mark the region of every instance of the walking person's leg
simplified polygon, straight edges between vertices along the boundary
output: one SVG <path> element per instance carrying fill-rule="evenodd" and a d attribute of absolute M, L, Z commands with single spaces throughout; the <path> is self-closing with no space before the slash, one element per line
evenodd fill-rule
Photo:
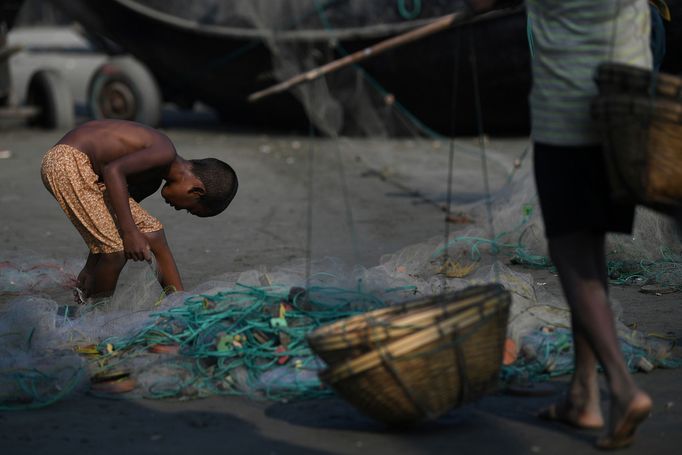
<path fill-rule="evenodd" d="M 618 341 L 613 314 L 608 299 L 603 259 L 604 233 L 597 234 L 588 231 L 550 238 L 548 243 L 551 257 L 557 269 L 563 290 L 571 310 L 576 351 L 576 370 L 567 401 L 583 422 L 598 422 L 599 397 L 596 379 L 596 360 L 603 366 L 610 394 L 610 410 L 608 431 L 598 444 L 604 447 L 617 447 L 629 444 L 638 424 L 648 416 L 651 408 L 651 401 L 648 395 L 638 388 L 628 370 Z"/>

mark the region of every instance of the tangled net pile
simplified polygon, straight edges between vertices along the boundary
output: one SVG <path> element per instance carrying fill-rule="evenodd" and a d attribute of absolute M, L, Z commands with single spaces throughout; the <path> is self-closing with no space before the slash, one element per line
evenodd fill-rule
<path fill-rule="evenodd" d="M 98 390 L 98 384 L 122 381 L 130 391 L 112 396 L 184 399 L 218 394 L 279 399 L 290 399 L 321 396 L 330 393 L 319 384 L 316 372 L 325 366 L 308 350 L 304 335 L 325 323 L 415 296 L 433 295 L 479 283 L 500 282 L 513 294 L 508 335 L 518 346 L 519 360 L 503 369 L 503 381 L 537 381 L 572 372 L 569 310 L 560 297 L 551 294 L 520 268 L 511 269 L 501 261 L 537 268 L 552 268 L 544 249 L 544 241 L 530 169 L 524 164 L 510 174 L 498 173 L 493 183 L 498 190 L 492 194 L 492 230 L 486 221 L 486 211 L 481 198 L 455 205 L 465 220 L 454 227 L 446 242 L 442 236 L 408 246 L 381 258 L 377 267 L 349 267 L 335 260 L 315 260 L 308 276 L 304 262 L 286 264 L 266 272 L 262 269 L 233 274 L 203 284 L 189 293 L 177 293 L 163 298 L 152 267 L 128 264 L 112 302 L 73 314 L 64 310 L 64 299 L 55 296 L 54 287 L 69 288 L 79 267 L 62 267 L 39 258 L 23 263 L 11 259 L 0 272 L 12 280 L 0 283 L 0 342 L 0 409 L 31 409 L 46 406 L 77 392 L 108 394 Z M 672 253 L 676 237 L 673 225 L 650 211 L 640 210 L 633 236 L 610 236 L 608 243 L 611 282 L 634 285 L 654 282 L 681 289 L 680 260 Z M 642 358 L 653 367 L 678 366 L 670 356 L 670 341 L 648 338 L 618 322 L 617 327 L 628 363 L 633 370 L 641 368 Z M 403 185 L 417 189 L 425 199 L 438 200 L 441 179 L 429 173 L 410 173 L 410 167 L 424 168 L 405 154 L 386 173 L 387 181 L 397 175 Z M 362 141 L 339 139 L 324 143 L 335 148 L 340 145 L 349 151 L 370 146 L 378 153 L 362 155 L 370 168 L 381 169 L 385 150 L 396 147 L 397 141 Z M 465 141 L 457 141 L 460 166 L 454 194 L 470 192 L 477 177 L 469 171 L 477 159 Z M 433 162 L 425 169 L 443 172 L 442 157 L 431 141 L 413 143 Z M 498 171 L 511 168 L 503 155 L 487 150 Z M 667 245 L 663 257 L 656 258 L 657 245 Z M 290 295 L 290 289 L 304 287 L 307 293 Z M 34 267 L 30 264 L 54 264 L 49 267 Z M 57 275 L 47 280 L 47 271 Z"/>
<path fill-rule="evenodd" d="M 322 365 L 312 353 L 305 340 L 307 334 L 321 325 L 384 305 L 382 301 L 364 292 L 334 288 L 312 287 L 307 291 L 301 288 L 255 287 L 238 285 L 234 288 L 209 295 L 199 295 L 188 297 L 182 306 L 157 313 L 155 322 L 132 336 L 106 339 L 97 346 L 98 362 L 107 364 L 106 369 L 118 369 L 133 366 L 142 357 L 148 357 L 150 350 L 177 351 L 177 355 L 163 356 L 155 361 L 144 360 L 145 368 L 138 377 L 145 385 L 143 395 L 152 398 L 205 396 L 218 394 L 260 396 L 275 399 L 298 397 L 314 397 L 327 393 L 320 384 L 316 374 Z"/>
<path fill-rule="evenodd" d="M 320 386 L 316 372 L 324 366 L 309 350 L 304 336 L 322 324 L 418 295 L 430 295 L 492 281 L 502 283 L 513 295 L 508 337 L 518 345 L 519 360 L 503 369 L 503 381 L 537 381 L 572 371 L 569 311 L 563 301 L 536 284 L 531 275 L 505 266 L 501 260 L 534 268 L 549 268 L 533 179 L 526 151 L 516 153 L 517 159 L 479 138 L 476 146 L 468 139 L 447 140 L 424 124 L 360 64 L 294 89 L 314 125 L 331 139 L 319 144 L 317 152 L 340 156 L 338 169 L 343 169 L 342 157 L 361 160 L 364 166 L 401 191 L 415 194 L 452 217 L 461 217 L 449 236 L 411 245 L 381 259 L 375 268 L 339 271 L 335 263 L 322 264 L 307 278 L 302 264 L 265 274 L 255 271 L 161 299 L 161 290 L 150 270 L 139 271 L 140 280 L 118 290 L 111 303 L 71 315 L 61 299 L 44 296 L 54 285 L 69 286 L 77 269 L 65 274 L 59 269 L 0 261 L 0 390 L 0 410 L 29 409 L 47 406 L 75 392 L 101 393 L 96 384 L 123 381 L 131 390 L 120 397 L 189 398 L 219 394 L 284 399 L 315 397 L 330 393 Z M 389 2 L 394 8 L 376 2 L 243 0 L 217 3 L 212 15 L 188 6 L 187 14 L 245 24 L 257 30 L 295 30 L 329 37 L 323 50 L 305 42 L 278 41 L 271 32 L 264 42 L 273 57 L 273 70 L 280 80 L 301 73 L 335 57 L 347 55 L 335 30 L 350 16 L 363 20 L 354 27 L 389 22 L 396 33 L 415 25 L 403 2 Z M 679 254 L 679 238 L 672 223 L 646 210 L 640 210 L 634 235 L 608 237 L 609 276 L 614 284 L 642 285 L 653 282 L 682 291 L 682 258 Z M 630 368 L 640 368 L 643 358 L 653 367 L 678 366 L 670 357 L 668 340 L 650 339 L 618 322 L 617 327 Z M 484 189 L 479 169 L 482 155 L 486 158 L 491 193 Z M 215 60 L 222 65 L 256 47 L 259 43 Z M 426 6 L 449 12 L 453 2 L 437 1 Z M 373 14 L 352 15 L 355 7 L 372 9 Z M 444 206 L 446 186 L 453 207 Z M 452 49 L 459 47 L 459 35 L 453 35 Z M 364 135 L 363 139 L 346 138 L 343 134 Z M 156 1 L 160 9 L 170 2 Z M 488 221 L 486 208 L 495 215 Z M 406 140 L 391 139 L 398 134 Z"/>
<path fill-rule="evenodd" d="M 111 397 L 188 399 L 216 395 L 234 395 L 280 400 L 320 397 L 331 393 L 318 381 L 317 372 L 325 366 L 311 351 L 305 339 L 307 334 L 321 325 L 407 299 L 416 294 L 425 295 L 439 292 L 443 285 L 455 290 L 475 283 L 502 282 L 512 293 L 512 306 L 508 336 L 519 344 L 521 354 L 516 362 L 503 368 L 502 380 L 508 382 L 541 380 L 572 371 L 572 348 L 568 331 L 569 313 L 564 304 L 533 285 L 531 275 L 515 272 L 496 261 L 461 278 L 430 274 L 419 278 L 419 272 L 407 262 L 404 250 L 385 259 L 380 267 L 333 273 L 314 273 L 307 288 L 300 287 L 307 282 L 299 269 L 285 267 L 268 273 L 253 270 L 241 274 L 234 284 L 208 282 L 205 291 L 172 294 L 161 301 L 152 298 L 136 310 L 116 306 L 116 297 L 110 306 L 93 306 L 74 317 L 65 314 L 53 300 L 35 297 L 17 298 L 9 302 L 0 324 L 3 341 L 0 345 L 0 410 L 32 409 L 49 405 L 76 391 Z M 653 340 L 618 323 L 618 327 L 627 361 L 633 370 L 641 367 L 641 358 L 654 367 L 678 366 L 670 356 L 670 344 L 664 340 Z M 153 272 L 143 268 L 144 282 L 154 280 Z M 126 386 L 125 390 L 102 388 L 102 384 Z M 320 266 L 328 270 L 338 263 L 328 261 Z"/>

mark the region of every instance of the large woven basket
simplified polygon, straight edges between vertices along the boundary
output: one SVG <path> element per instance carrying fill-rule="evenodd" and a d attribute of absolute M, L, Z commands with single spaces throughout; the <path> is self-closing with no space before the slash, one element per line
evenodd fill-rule
<path fill-rule="evenodd" d="M 597 79 L 601 95 L 595 99 L 592 107 L 594 116 L 602 124 L 607 167 L 614 199 L 624 202 L 639 203 L 664 212 L 676 214 L 682 205 L 682 79 L 670 75 L 660 74 L 656 75 L 643 69 L 619 65 L 610 64 L 599 67 Z"/>
<path fill-rule="evenodd" d="M 413 333 L 377 346 L 371 351 L 331 367 L 319 374 L 321 379 L 362 412 L 389 425 L 405 425 L 436 418 L 454 407 L 481 397 L 497 387 L 511 298 L 507 291 L 502 290 L 488 299 Z"/>
<path fill-rule="evenodd" d="M 479 304 L 500 293 L 504 288 L 498 284 L 469 286 L 463 290 L 432 296 L 424 297 L 383 308 L 339 321 L 319 328 L 308 335 L 307 340 L 312 349 L 326 362 L 331 365 L 372 350 L 377 344 L 415 332 L 471 306 Z"/>
<path fill-rule="evenodd" d="M 618 95 L 629 94 L 649 97 L 654 96 L 671 100 L 682 100 L 682 79 L 674 75 L 657 72 L 631 65 L 610 62 L 599 65 L 595 78 L 601 96 L 614 94 Z"/>

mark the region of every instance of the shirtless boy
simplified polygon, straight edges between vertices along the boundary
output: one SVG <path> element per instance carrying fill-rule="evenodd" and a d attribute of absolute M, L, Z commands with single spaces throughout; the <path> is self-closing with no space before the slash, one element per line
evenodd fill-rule
<path fill-rule="evenodd" d="M 199 217 L 216 216 L 228 206 L 236 194 L 238 182 L 235 172 L 228 164 L 214 158 L 187 160 L 180 156 L 167 136 L 156 130 L 134 122 L 114 120 L 99 120 L 86 123 L 67 133 L 43 158 L 41 172 L 42 181 L 82 236 L 90 251 L 85 266 L 78 276 L 77 285 L 85 297 L 103 297 L 113 294 L 119 275 L 127 260 L 150 261 L 152 253 L 158 264 L 160 284 L 166 289 L 183 290 L 182 282 L 161 223 L 140 207 L 139 202 L 157 191 L 165 180 L 161 193 L 166 202 L 177 210 L 185 210 Z"/>

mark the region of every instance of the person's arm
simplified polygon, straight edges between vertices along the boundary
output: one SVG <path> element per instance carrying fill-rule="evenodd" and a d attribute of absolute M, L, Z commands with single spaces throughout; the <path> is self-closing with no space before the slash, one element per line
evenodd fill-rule
<path fill-rule="evenodd" d="M 147 232 L 146 237 L 150 245 L 158 266 L 158 280 L 162 287 L 168 292 L 171 288 L 175 291 L 183 291 L 184 289 L 174 258 L 166 240 L 164 230 L 148 233 Z"/>
<path fill-rule="evenodd" d="M 176 152 L 169 140 L 159 140 L 149 147 L 123 156 L 106 164 L 102 170 L 103 179 L 107 189 L 112 206 L 117 217 L 123 243 L 125 258 L 138 261 L 151 259 L 148 241 L 135 224 L 130 210 L 126 176 L 168 165 L 175 159 Z"/>

